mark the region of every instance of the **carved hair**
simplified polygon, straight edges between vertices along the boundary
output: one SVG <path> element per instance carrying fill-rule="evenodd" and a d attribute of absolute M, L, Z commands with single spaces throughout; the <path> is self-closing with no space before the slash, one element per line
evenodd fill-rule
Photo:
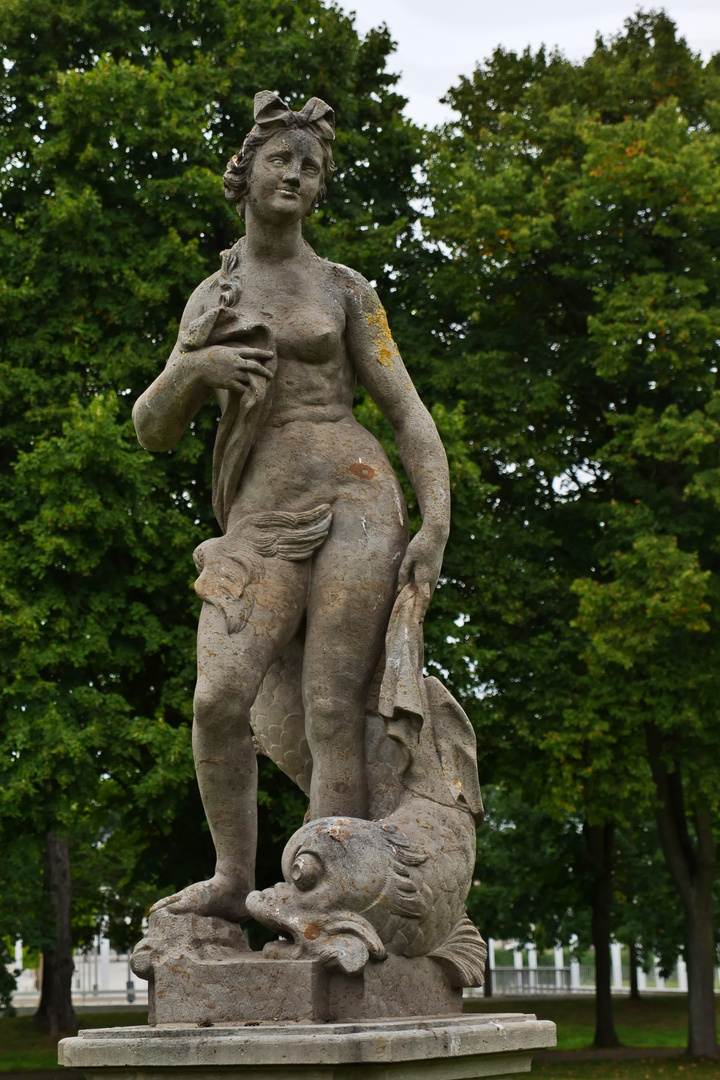
<path fill-rule="evenodd" d="M 310 212 L 315 209 L 326 194 L 328 177 L 335 168 L 328 134 L 329 126 L 327 120 L 312 114 L 307 105 L 301 112 L 291 112 L 280 100 L 272 95 L 275 102 L 282 106 L 269 121 L 257 122 L 245 138 L 241 150 L 230 159 L 223 177 L 226 199 L 236 204 L 240 216 L 244 221 L 245 203 L 251 171 L 256 154 L 261 146 L 280 131 L 291 129 L 307 129 L 318 141 L 321 151 L 322 170 L 321 181 L 317 197 Z M 258 100 L 260 94 L 256 96 L 256 122 L 260 119 L 258 115 Z M 269 97 L 269 92 L 261 92 Z M 311 99 L 312 104 L 319 99 Z M 326 108 L 331 115 L 332 110 Z"/>

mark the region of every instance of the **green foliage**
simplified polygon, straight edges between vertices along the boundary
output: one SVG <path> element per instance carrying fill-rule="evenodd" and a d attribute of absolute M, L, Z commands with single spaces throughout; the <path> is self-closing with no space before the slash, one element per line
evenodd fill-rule
<path fill-rule="evenodd" d="M 195 286 L 218 267 L 219 252 L 235 241 L 242 225 L 222 196 L 221 171 L 251 125 L 253 94 L 271 87 L 296 106 L 315 94 L 331 102 L 337 113 L 336 173 L 327 202 L 309 225 L 308 237 L 322 255 L 350 263 L 377 283 L 403 320 L 398 268 L 411 259 L 419 134 L 404 118 L 386 63 L 393 46 L 385 29 L 358 38 L 351 19 L 320 0 L 182 0 L 170 7 L 154 0 L 115 4 L 0 0 L 0 149 L 0 308 L 2 315 L 0 470 L 0 520 L 5 540 L 0 553 L 0 751 L 1 933 L 17 934 L 41 949 L 54 934 L 41 887 L 43 838 L 51 827 L 69 835 L 72 855 L 75 934 L 80 944 L 89 940 L 101 916 L 121 948 L 134 938 L 150 901 L 212 871 L 212 850 L 194 784 L 189 729 L 198 602 L 192 591 L 194 546 L 216 530 L 209 501 L 214 409 L 202 411 L 175 452 L 151 456 L 137 445 L 130 419 L 130 406 L 170 353 L 183 305 Z M 275 773 L 262 770 L 262 884 L 287 834 L 302 819 L 303 807 Z"/>
<path fill-rule="evenodd" d="M 478 831 L 477 875 L 467 903 L 471 916 L 487 936 L 500 940 L 533 941 L 540 951 L 577 938 L 572 950 L 579 957 L 591 946 L 590 914 L 595 878 L 583 831 L 583 819 L 575 814 L 561 818 L 536 806 L 523 789 L 508 790 L 498 784 L 486 786 L 483 793 L 488 811 L 483 827 Z M 683 922 L 663 859 L 653 819 L 617 829 L 612 907 L 616 941 L 640 944 L 640 962 L 650 966 L 656 956 L 669 975 L 684 947 Z"/>
<path fill-rule="evenodd" d="M 691 844 L 695 810 L 710 807 L 717 827 L 720 796 L 714 763 L 718 755 L 718 599 L 718 388 L 720 269 L 715 255 L 720 234 L 720 66 L 693 56 L 665 14 L 640 12 L 581 64 L 554 55 L 498 51 L 447 94 L 460 119 L 428 138 L 428 180 L 433 206 L 424 226 L 440 257 L 427 282 L 433 299 L 437 362 L 424 370 L 423 391 L 452 409 L 461 403 L 474 474 L 463 495 L 447 555 L 441 604 L 464 615 L 436 651 L 479 730 L 481 779 L 499 781 L 526 807 L 528 848 L 521 865 L 534 861 L 543 814 L 559 823 L 548 847 L 551 864 L 569 820 L 647 829 L 657 802 L 646 749 L 647 724 L 658 726 L 664 760 L 682 779 Z M 552 917 L 552 900 L 544 915 L 531 903 L 541 927 Z M 573 837 L 567 835 L 564 858 L 571 866 Z M 503 858 L 489 850 L 482 855 L 493 864 Z"/>
<path fill-rule="evenodd" d="M 521 791 L 506 791 L 499 784 L 484 788 L 483 796 L 488 808 L 486 820 L 478 833 L 478 876 L 469 895 L 468 910 L 485 935 L 500 940 L 533 941 L 541 951 L 577 935 L 580 949 L 587 949 L 590 939 L 588 890 L 593 884 L 587 872 L 587 858 L 581 820 L 570 817 L 561 822 L 533 806 Z"/>
<path fill-rule="evenodd" d="M 14 958 L 10 942 L 6 939 L 0 939 L 0 1015 L 9 1016 L 14 1016 L 14 1008 L 12 1002 L 13 996 L 16 989 L 16 978 L 19 972 L 10 966 L 13 962 Z"/>
<path fill-rule="evenodd" d="M 337 109 L 336 172 L 327 202 L 308 224 L 308 238 L 321 255 L 350 264 L 377 283 L 405 358 L 449 449 L 454 529 L 427 630 L 428 665 L 443 673 L 472 716 L 479 735 L 481 780 L 495 780 L 472 905 L 491 933 L 555 939 L 586 935 L 587 871 L 580 842 L 582 823 L 615 822 L 620 839 L 616 891 L 619 926 L 656 949 L 660 921 L 678 944 L 651 820 L 655 797 L 643 739 L 646 723 L 658 726 L 666 759 L 681 772 L 688 806 L 718 809 L 716 701 L 720 511 L 718 360 L 720 199 L 720 64 L 693 57 L 666 15 L 640 13 L 581 65 L 547 53 L 497 53 L 448 94 L 460 119 L 422 144 L 385 67 L 392 45 L 384 29 L 359 39 L 349 18 L 322 0 L 184 0 L 170 8 L 151 0 L 119 8 L 105 2 L 0 1 L 0 146 L 0 300 L 4 330 L 0 370 L 0 518 L 6 540 L 0 550 L 0 930 L 44 948 L 54 933 L 41 886 L 43 837 L 53 827 L 71 837 L 76 941 L 89 942 L 100 915 L 120 948 L 131 944 L 151 900 L 210 871 L 211 849 L 194 783 L 189 733 L 196 614 L 190 551 L 215 530 L 210 504 L 210 463 L 216 416 L 205 408 L 172 454 L 149 456 L 136 445 L 129 406 L 169 353 L 185 299 L 242 228 L 223 198 L 219 174 L 250 125 L 253 93 L 268 86 L 296 105 L 316 93 Z M 284 838 L 303 816 L 302 800 L 276 771 L 262 762 L 259 884 L 270 883 Z M 355 411 L 398 461 L 390 431 L 360 390 Z M 422 245 L 415 231 L 420 195 L 432 199 Z M 512 868 L 534 866 L 532 897 Z M 425 151 L 428 161 L 425 187 L 413 177 Z M 414 496 L 406 484 L 412 524 L 419 524 Z M 664 884 L 650 903 L 652 875 Z"/>

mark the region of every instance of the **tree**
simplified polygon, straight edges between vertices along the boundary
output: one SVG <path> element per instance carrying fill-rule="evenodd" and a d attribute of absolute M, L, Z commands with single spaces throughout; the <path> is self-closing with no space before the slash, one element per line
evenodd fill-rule
<path fill-rule="evenodd" d="M 714 955 L 711 898 L 718 824 L 715 593 L 717 587 L 716 412 L 718 293 L 718 57 L 705 64 L 692 54 L 666 15 L 640 13 L 581 65 L 556 55 L 497 52 L 447 95 L 460 118 L 429 143 L 432 213 L 425 226 L 446 259 L 430 278 L 440 363 L 427 371 L 428 382 L 450 408 L 464 400 L 468 440 L 481 478 L 446 560 L 445 605 L 464 614 L 462 629 L 441 655 L 478 726 L 486 774 L 539 791 L 543 806 L 558 818 L 578 813 L 592 830 L 620 829 L 656 807 L 664 854 L 684 905 L 689 980 L 690 1052 L 717 1055 L 711 973 Z"/>
<path fill-rule="evenodd" d="M 129 408 L 169 353 L 185 300 L 241 229 L 223 198 L 219 175 L 252 123 L 252 98 L 257 89 L 271 86 L 295 105 L 313 94 L 328 99 L 338 112 L 337 182 L 308 230 L 320 253 L 352 264 L 374 280 L 403 317 L 398 271 L 410 258 L 419 142 L 385 65 L 393 47 L 386 29 L 359 38 L 350 19 L 320 0 L 184 0 L 169 6 L 158 0 L 141 0 L 129 7 L 98 1 L 3 0 L 0 4 L 2 187 L 0 223 L 0 288 L 3 325 L 0 517 L 7 541 L 0 555 L 0 778 L 0 831 L 12 846 L 20 824 L 28 841 L 49 857 L 28 862 L 26 872 L 49 885 L 42 926 L 28 928 L 53 956 L 40 1019 L 52 1029 L 73 1026 L 69 1011 L 70 919 L 79 935 L 88 934 L 87 910 L 118 912 L 121 891 L 134 928 L 152 888 L 177 888 L 207 872 L 211 850 L 194 791 L 189 737 L 196 609 L 192 596 L 192 548 L 214 530 L 209 499 L 213 411 L 206 408 L 176 451 L 153 459 L 136 445 Z M 261 798 L 271 814 L 264 827 L 275 850 L 303 813 L 300 804 L 267 769 Z"/>

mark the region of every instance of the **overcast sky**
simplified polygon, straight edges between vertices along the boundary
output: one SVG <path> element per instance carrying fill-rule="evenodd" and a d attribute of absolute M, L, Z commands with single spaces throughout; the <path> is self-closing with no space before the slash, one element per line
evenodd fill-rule
<path fill-rule="evenodd" d="M 650 2 L 640 5 L 632 0 L 489 0 L 339 0 L 339 8 L 356 14 L 356 28 L 362 33 L 385 22 L 399 47 L 390 60 L 390 68 L 403 73 L 399 88 L 410 101 L 406 111 L 417 122 L 433 126 L 452 115 L 438 100 L 461 74 L 470 74 L 478 61 L 487 57 L 497 45 L 520 52 L 524 47 L 557 46 L 571 59 L 579 59 L 592 53 L 596 31 L 609 36 L 622 28 L 623 22 L 641 6 L 647 9 L 662 7 L 673 19 L 692 49 L 707 58 L 712 52 L 720 52 L 720 0 L 669 0 L 665 4 Z"/>

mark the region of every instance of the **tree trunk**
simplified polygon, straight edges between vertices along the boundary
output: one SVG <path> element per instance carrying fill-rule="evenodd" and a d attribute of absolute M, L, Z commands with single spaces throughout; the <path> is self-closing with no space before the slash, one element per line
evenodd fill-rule
<path fill-rule="evenodd" d="M 637 974 L 638 960 L 638 951 L 636 943 L 630 943 L 629 949 L 630 985 L 630 1000 L 640 1000 L 640 995 L 639 991 Z"/>
<path fill-rule="evenodd" d="M 649 761 L 658 797 L 657 817 L 661 844 L 668 868 L 679 894 L 684 910 L 687 948 L 686 957 L 688 972 L 688 1053 L 698 1057 L 720 1057 L 717 1037 L 714 992 L 715 945 L 712 895 L 717 859 L 711 812 L 700 796 L 696 796 L 696 802 L 691 812 L 695 838 L 691 836 L 679 761 L 666 751 L 661 733 L 655 725 L 647 724 L 645 729 Z"/>
<path fill-rule="evenodd" d="M 688 916 L 687 925 L 688 1011 L 693 1020 L 689 1028 L 688 1052 L 695 1057 L 718 1056 L 714 986 L 714 970 L 716 961 L 713 918 L 712 885 L 703 896 L 698 898 L 695 910 Z"/>
<path fill-rule="evenodd" d="M 71 877 L 67 839 L 58 837 L 52 831 L 46 835 L 45 867 L 45 880 L 55 924 L 55 939 L 53 948 L 44 951 L 40 1004 L 34 1022 L 43 1030 L 53 1035 L 77 1032 L 77 1022 L 71 998 L 73 965 L 71 926 Z"/>
<path fill-rule="evenodd" d="M 493 997 L 493 973 L 490 967 L 489 957 L 485 967 L 484 984 L 484 997 Z"/>
<path fill-rule="evenodd" d="M 614 1027 L 613 1009 L 611 989 L 611 967 L 610 950 L 613 883 L 614 827 L 610 822 L 598 827 L 585 824 L 584 831 L 587 848 L 590 859 L 593 882 L 592 893 L 592 936 L 595 953 L 596 983 L 595 1001 L 596 1007 L 596 1027 L 593 1045 L 597 1048 L 612 1048 L 620 1045 Z"/>

